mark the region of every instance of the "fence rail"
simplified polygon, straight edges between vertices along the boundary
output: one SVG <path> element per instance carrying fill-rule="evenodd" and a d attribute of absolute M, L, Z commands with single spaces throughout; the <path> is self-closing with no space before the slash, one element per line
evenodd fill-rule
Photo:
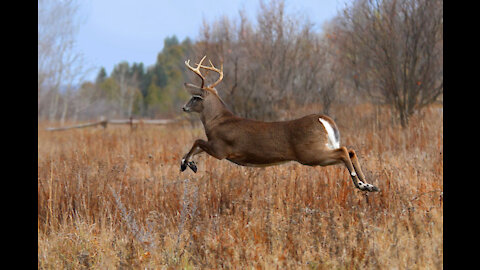
<path fill-rule="evenodd" d="M 44 130 L 49 131 L 60 131 L 72 129 L 77 128 L 84 128 L 88 127 L 101 126 L 105 128 L 109 125 L 130 125 L 132 128 L 138 125 L 163 125 L 177 122 L 180 120 L 172 119 L 112 119 L 110 120 L 102 120 L 94 122 L 75 125 L 63 127 L 49 127 Z"/>

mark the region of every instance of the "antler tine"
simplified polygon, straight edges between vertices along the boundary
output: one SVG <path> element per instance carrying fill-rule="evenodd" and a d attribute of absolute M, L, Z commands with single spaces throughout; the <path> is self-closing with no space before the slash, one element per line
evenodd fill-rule
<path fill-rule="evenodd" d="M 205 81 L 205 77 L 201 74 L 200 69 L 202 63 L 206 57 L 206 54 L 197 65 L 197 67 L 195 68 L 191 67 L 189 63 L 190 63 L 190 59 L 189 59 L 186 61 L 185 62 L 186 65 L 189 69 L 200 77 L 202 81 L 201 87 L 199 88 L 203 88 L 204 86 Z"/>
<path fill-rule="evenodd" d="M 214 71 L 218 73 L 219 73 L 219 79 L 214 83 L 208 86 L 208 88 L 213 88 L 221 82 L 223 78 L 223 63 L 221 63 L 221 67 L 220 69 L 216 68 L 215 67 L 211 61 L 209 59 L 209 62 L 211 66 L 204 66 L 202 65 L 198 66 L 208 70 Z"/>

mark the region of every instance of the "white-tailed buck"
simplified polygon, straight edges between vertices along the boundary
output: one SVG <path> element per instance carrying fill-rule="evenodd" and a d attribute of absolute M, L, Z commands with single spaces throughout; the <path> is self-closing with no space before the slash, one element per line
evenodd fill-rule
<path fill-rule="evenodd" d="M 196 173 L 197 168 L 194 162 L 189 160 L 194 156 L 205 151 L 210 155 L 220 160 L 225 159 L 242 166 L 269 166 L 291 161 L 296 161 L 307 166 L 325 166 L 343 163 L 349 171 L 355 187 L 363 191 L 380 191 L 377 187 L 367 183 L 360 167 L 355 151 L 340 145 L 340 136 L 336 125 L 332 119 L 327 116 L 319 114 L 312 114 L 295 120 L 276 122 L 265 122 L 242 118 L 235 115 L 227 109 L 225 104 L 219 96 L 215 88 L 223 78 L 223 63 L 219 70 L 210 62 L 210 66 L 201 65 L 207 56 L 204 56 L 194 69 L 190 64 L 190 60 L 185 61 L 186 66 L 201 78 L 201 86 L 185 83 L 186 87 L 193 96 L 183 108 L 184 112 L 195 112 L 200 113 L 208 141 L 199 139 L 195 141 L 189 152 L 181 159 L 181 172 L 189 167 Z M 211 85 L 205 85 L 205 78 L 200 69 L 210 70 L 219 73 L 219 79 Z"/>

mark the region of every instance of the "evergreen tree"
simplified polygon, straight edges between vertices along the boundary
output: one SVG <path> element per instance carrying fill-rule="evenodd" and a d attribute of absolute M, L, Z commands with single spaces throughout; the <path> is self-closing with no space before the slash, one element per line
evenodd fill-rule
<path fill-rule="evenodd" d="M 151 117 L 155 117 L 155 111 L 158 111 L 160 106 L 160 94 L 161 88 L 155 83 L 156 79 L 157 81 L 155 73 L 154 75 L 153 73 L 150 84 L 147 89 L 147 94 L 144 100 L 144 103 L 146 107 L 146 114 Z"/>
<path fill-rule="evenodd" d="M 173 36 L 169 38 L 170 37 L 165 38 L 164 43 L 164 49 L 172 46 L 176 46 L 180 43 L 179 42 L 176 36 L 174 34 Z"/>
<path fill-rule="evenodd" d="M 107 77 L 107 75 L 106 71 L 104 67 L 101 67 L 101 68 L 96 78 L 95 83 L 96 85 L 100 85 Z"/>
<path fill-rule="evenodd" d="M 97 86 L 99 90 L 101 99 L 102 98 L 109 102 L 113 103 L 117 103 L 119 100 L 121 95 L 120 94 L 120 88 L 118 84 L 115 80 L 116 79 L 109 77 L 111 78 L 106 78 L 103 82 L 98 85 Z"/>

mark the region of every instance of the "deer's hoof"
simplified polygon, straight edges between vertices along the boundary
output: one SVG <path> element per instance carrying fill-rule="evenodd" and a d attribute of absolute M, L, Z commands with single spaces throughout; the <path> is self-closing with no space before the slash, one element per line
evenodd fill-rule
<path fill-rule="evenodd" d="M 194 161 L 191 161 L 187 163 L 188 167 L 195 173 L 197 172 L 197 167 Z"/>
<path fill-rule="evenodd" d="M 359 181 L 358 184 L 358 188 L 363 191 L 376 192 L 380 191 L 380 189 L 373 185 L 367 183 L 363 183 Z"/>
<path fill-rule="evenodd" d="M 185 159 L 182 159 L 180 168 L 180 172 L 181 172 L 185 171 L 187 167 L 187 162 L 186 164 Z"/>

